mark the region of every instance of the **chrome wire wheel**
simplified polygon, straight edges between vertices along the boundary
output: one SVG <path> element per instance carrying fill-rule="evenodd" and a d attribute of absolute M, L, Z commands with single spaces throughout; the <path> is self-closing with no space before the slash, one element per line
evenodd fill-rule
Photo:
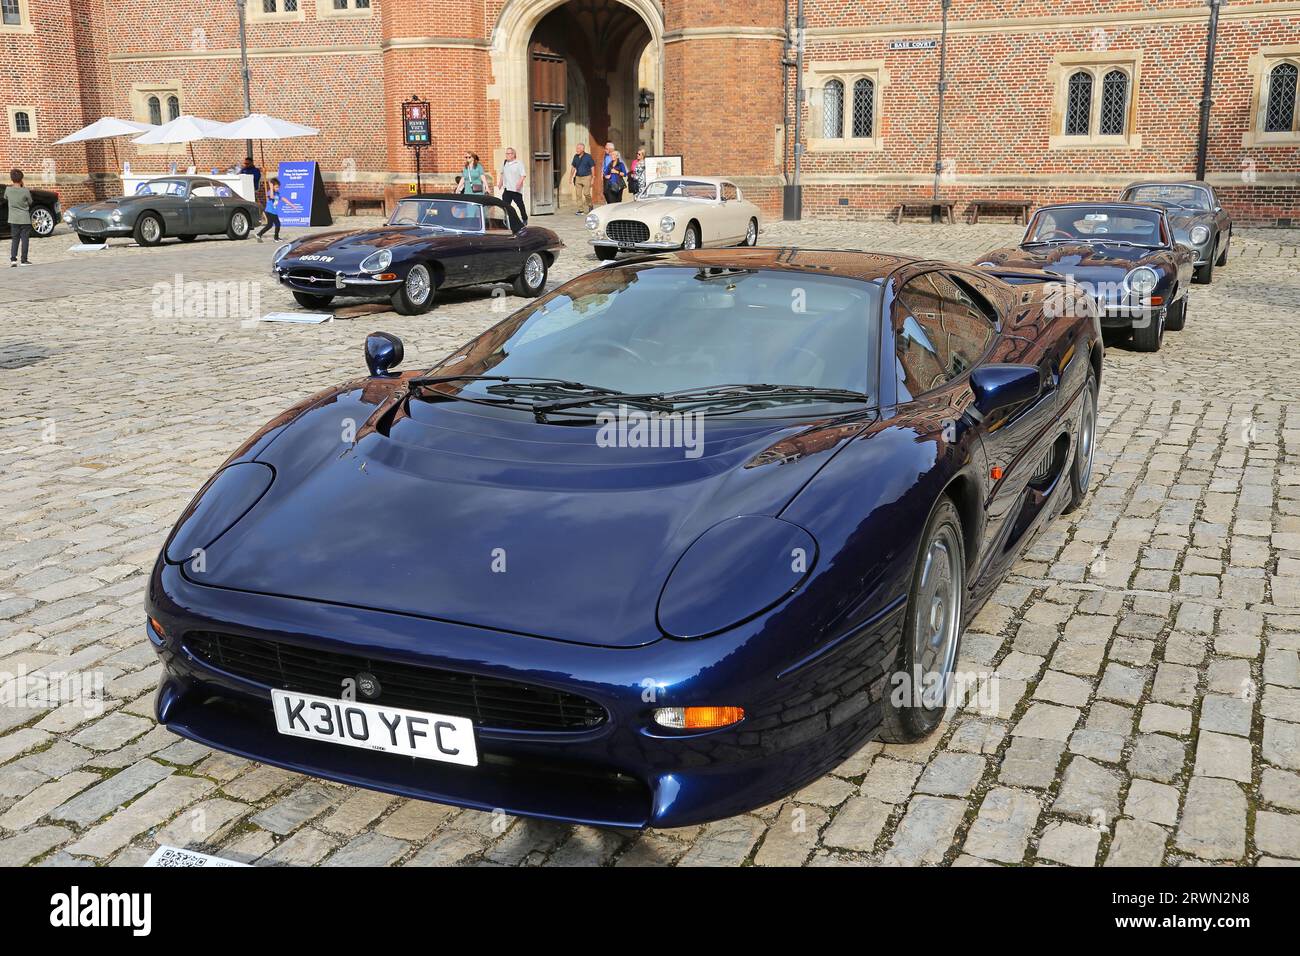
<path fill-rule="evenodd" d="M 915 678 L 919 680 L 925 709 L 943 709 L 958 647 L 961 615 L 962 585 L 961 546 L 951 525 L 943 524 L 936 530 L 923 559 L 914 613 L 912 658 Z"/>
<path fill-rule="evenodd" d="M 428 299 L 431 289 L 430 274 L 425 266 L 417 264 L 411 268 L 405 281 L 405 288 L 406 296 L 413 305 L 421 305 Z"/>
<path fill-rule="evenodd" d="M 56 224 L 53 214 L 47 209 L 43 207 L 33 207 L 30 216 L 33 233 L 39 237 L 45 237 L 53 233 Z"/>
<path fill-rule="evenodd" d="M 696 229 L 693 225 L 689 225 L 686 231 L 683 243 L 683 249 L 688 250 L 693 250 L 698 248 L 699 242 Z"/>
<path fill-rule="evenodd" d="M 526 285 L 531 289 L 537 289 L 544 278 L 545 272 L 544 264 L 539 254 L 535 253 L 528 257 L 524 266 L 524 277 Z"/>
<path fill-rule="evenodd" d="M 754 247 L 757 243 L 758 229 L 755 220 L 751 219 L 746 230 L 745 245 Z"/>
<path fill-rule="evenodd" d="M 141 233 L 143 237 L 147 242 L 152 243 L 158 242 L 161 237 L 161 227 L 159 221 L 152 216 L 148 216 L 141 224 Z"/>

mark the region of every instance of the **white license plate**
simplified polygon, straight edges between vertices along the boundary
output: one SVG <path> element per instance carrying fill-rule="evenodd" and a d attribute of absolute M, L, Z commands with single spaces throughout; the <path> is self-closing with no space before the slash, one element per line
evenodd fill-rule
<path fill-rule="evenodd" d="M 472 721 L 468 718 L 420 712 L 404 709 L 289 692 L 273 688 L 272 697 L 277 729 L 281 734 L 325 741 L 348 746 L 477 767 L 478 761 Z"/>

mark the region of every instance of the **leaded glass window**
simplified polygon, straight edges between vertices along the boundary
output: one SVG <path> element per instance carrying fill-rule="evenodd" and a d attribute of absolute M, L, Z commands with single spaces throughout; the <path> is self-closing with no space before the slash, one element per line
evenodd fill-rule
<path fill-rule="evenodd" d="M 844 88 L 843 82 L 837 79 L 831 79 L 824 85 L 822 95 L 822 115 L 823 137 L 829 139 L 843 138 Z"/>
<path fill-rule="evenodd" d="M 1100 135 L 1124 135 L 1126 126 L 1126 112 L 1128 96 L 1128 75 L 1121 70 L 1116 69 L 1106 73 L 1103 79 L 1100 110 L 1099 131 Z"/>
<path fill-rule="evenodd" d="M 0 14 L 2 14 L 1 22 L 6 25 L 21 25 L 22 19 L 20 5 L 20 0 L 0 0 Z"/>
<path fill-rule="evenodd" d="M 1291 132 L 1295 126 L 1298 67 L 1290 63 L 1280 63 L 1270 71 L 1264 129 L 1265 132 Z"/>
<path fill-rule="evenodd" d="M 873 135 L 874 117 L 874 84 L 871 79 L 861 78 L 854 83 L 853 90 L 852 115 L 852 137 L 857 138 L 869 138 Z"/>
<path fill-rule="evenodd" d="M 178 97 L 174 95 L 167 96 L 167 111 L 169 121 L 177 119 L 180 115 L 180 106 Z"/>
<path fill-rule="evenodd" d="M 161 125 L 162 121 L 161 102 L 158 96 L 149 96 L 147 102 L 149 117 L 149 122 L 154 125 Z"/>
<path fill-rule="evenodd" d="M 1066 135 L 1086 136 L 1089 132 L 1093 82 L 1092 75 L 1084 70 L 1070 76 L 1068 83 L 1065 124 L 1064 131 Z"/>
<path fill-rule="evenodd" d="M 17 111 L 14 115 L 14 128 L 16 133 L 23 134 L 31 133 L 31 124 L 30 115 L 25 111 Z"/>

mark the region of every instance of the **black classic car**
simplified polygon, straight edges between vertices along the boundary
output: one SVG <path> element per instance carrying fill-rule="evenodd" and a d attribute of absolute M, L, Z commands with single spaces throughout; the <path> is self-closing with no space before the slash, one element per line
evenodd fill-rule
<path fill-rule="evenodd" d="M 31 194 L 30 216 L 33 234 L 38 237 L 46 237 L 52 234 L 60 217 L 59 194 L 55 191 L 39 189 L 29 187 Z M 0 187 L 0 231 L 0 235 L 9 236 L 8 211 L 7 202 L 4 198 L 4 189 Z"/>
<path fill-rule="evenodd" d="M 1231 219 L 1209 184 L 1202 181 L 1172 182 L 1149 181 L 1129 184 L 1120 196 L 1122 201 L 1156 204 L 1166 209 L 1176 241 L 1193 249 L 1195 253 L 1193 282 L 1211 283 L 1215 267 L 1226 265 L 1233 228 Z"/>
<path fill-rule="evenodd" d="M 401 199 L 384 227 L 324 233 L 293 241 L 276 251 L 273 268 L 278 281 L 293 291 L 296 301 L 306 308 L 324 308 L 336 296 L 389 297 L 394 311 L 411 316 L 431 309 L 437 290 L 509 280 L 517 296 L 534 297 L 544 292 L 549 268 L 563 244 L 553 230 L 521 223 L 514 212 L 499 199 L 490 195 L 419 194 Z"/>
<path fill-rule="evenodd" d="M 72 207 L 62 216 L 86 244 L 98 244 L 113 236 L 131 236 L 142 246 L 156 246 L 166 237 L 175 237 L 183 241 L 192 241 L 199 235 L 224 235 L 233 240 L 246 239 L 261 217 L 258 204 L 242 197 L 222 182 L 199 176 L 170 176 L 141 183 L 134 194 Z"/>
<path fill-rule="evenodd" d="M 1033 213 L 1020 246 L 998 249 L 979 259 L 977 265 L 999 269 L 1037 270 L 1070 279 L 1093 299 L 1101 314 L 1103 329 L 1131 333 L 1134 346 L 1141 351 L 1159 351 L 1165 330 L 1176 331 L 1184 328 L 1193 268 L 1193 250 L 1177 242 L 1165 208 L 1155 204 L 1117 203 L 1073 203 L 1042 207 Z M 1068 307 L 1068 296 L 1060 300 Z"/>

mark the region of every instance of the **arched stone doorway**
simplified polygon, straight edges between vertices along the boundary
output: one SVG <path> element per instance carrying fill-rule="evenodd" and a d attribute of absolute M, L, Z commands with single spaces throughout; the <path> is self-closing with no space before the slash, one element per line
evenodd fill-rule
<path fill-rule="evenodd" d="M 575 143 L 583 141 L 600 161 L 603 144 L 610 139 L 629 161 L 640 145 L 650 153 L 659 151 L 663 143 L 662 94 L 663 14 L 656 0 L 510 0 L 493 32 L 491 53 L 495 83 L 489 89 L 489 98 L 498 100 L 501 139 L 497 162 L 506 146 L 514 146 L 530 172 L 530 209 L 536 213 L 553 212 L 573 199 L 563 188 Z M 646 99 L 650 103 L 647 122 L 641 121 Z"/>

